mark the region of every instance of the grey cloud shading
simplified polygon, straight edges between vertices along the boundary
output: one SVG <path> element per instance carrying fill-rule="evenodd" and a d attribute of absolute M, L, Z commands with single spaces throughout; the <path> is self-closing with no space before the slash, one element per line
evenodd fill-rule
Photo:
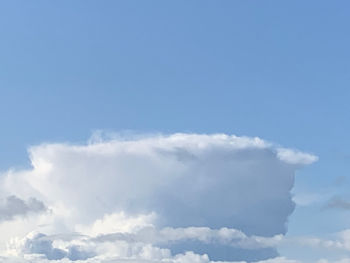
<path fill-rule="evenodd" d="M 324 207 L 324 209 L 335 209 L 346 210 L 350 210 L 350 201 L 344 199 L 340 197 L 334 197 L 330 199 Z"/>
<path fill-rule="evenodd" d="M 210 255 L 210 258 L 218 259 L 223 258 L 233 259 L 235 263 L 241 261 L 248 262 L 259 261 L 267 259 L 274 258 L 279 256 L 278 252 L 273 248 L 257 248 L 253 250 L 239 248 L 226 245 L 212 244 L 204 244 L 197 241 L 187 241 L 180 243 L 176 243 L 171 246 L 171 250 L 174 254 L 181 253 L 185 251 L 195 251 L 199 254 L 206 254 Z"/>
<path fill-rule="evenodd" d="M 11 220 L 18 216 L 25 216 L 30 213 L 38 213 L 46 211 L 47 209 L 43 202 L 40 201 L 35 198 L 31 198 L 27 201 L 25 201 L 13 195 L 12 195 L 0 201 L 0 222 L 3 221 Z"/>
<path fill-rule="evenodd" d="M 38 233 L 27 239 L 26 240 L 21 251 L 25 254 L 41 254 L 45 256 L 49 260 L 59 260 L 65 258 L 67 258 L 73 261 L 80 260 L 85 260 L 94 256 L 95 254 L 91 251 L 87 251 L 76 245 L 70 245 L 64 250 L 53 246 L 53 242 L 57 236 L 49 237 L 42 233 Z"/>
<path fill-rule="evenodd" d="M 273 236 L 268 238 L 259 236 L 248 236 L 239 230 L 226 228 L 216 229 L 212 229 L 205 227 L 169 228 L 157 229 L 153 227 L 144 227 L 133 233 L 116 233 L 100 235 L 89 240 L 95 242 L 112 242 L 119 240 L 127 241 L 128 243 L 133 242 L 139 242 L 160 245 L 170 243 L 175 243 L 192 240 L 200 243 L 226 245 L 232 247 L 248 249 L 270 248 L 275 246 L 282 239 L 282 235 Z"/>
<path fill-rule="evenodd" d="M 242 230 L 245 234 L 270 236 L 286 232 L 286 221 L 289 215 L 293 212 L 295 204 L 291 199 L 290 191 L 294 184 L 294 168 L 276 158 L 272 150 L 266 149 L 223 149 L 214 147 L 207 151 L 196 155 L 188 165 L 188 173 L 191 177 L 175 181 L 170 185 L 166 185 L 157 191 L 152 199 L 152 206 L 162 218 L 160 222 L 162 226 L 184 227 L 189 226 L 209 226 L 213 228 L 230 227 Z M 182 189 L 177 191 L 174 189 Z"/>

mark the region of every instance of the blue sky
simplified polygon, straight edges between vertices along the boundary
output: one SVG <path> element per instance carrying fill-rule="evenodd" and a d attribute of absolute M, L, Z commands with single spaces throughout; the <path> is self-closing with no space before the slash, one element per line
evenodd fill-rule
<path fill-rule="evenodd" d="M 12 167 L 19 169 L 29 167 L 27 147 L 45 142 L 58 142 L 85 143 L 94 131 L 153 133 L 221 133 L 259 137 L 271 142 L 317 155 L 319 161 L 297 172 L 294 193 L 308 205 L 298 205 L 290 218 L 288 235 L 326 235 L 349 228 L 349 209 L 325 209 L 330 198 L 348 199 L 350 146 L 348 114 L 350 110 L 349 97 L 350 38 L 348 31 L 350 21 L 348 13 L 350 6 L 349 1 L 224 1 L 190 1 L 186 0 L 168 1 L 93 1 L 89 0 L 35 1 L 14 0 L 0 2 L 0 119 L 1 127 L 0 148 L 0 170 L 5 171 Z M 287 256 L 296 258 L 297 252 L 288 246 L 280 249 Z"/>

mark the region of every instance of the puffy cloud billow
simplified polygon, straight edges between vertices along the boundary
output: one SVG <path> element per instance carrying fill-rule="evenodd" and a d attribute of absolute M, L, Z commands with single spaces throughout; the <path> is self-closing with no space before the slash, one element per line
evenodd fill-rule
<path fill-rule="evenodd" d="M 275 258 L 273 262 L 290 262 L 283 258 L 279 258 L 275 246 L 286 232 L 286 221 L 295 208 L 291 195 L 296 170 L 315 161 L 316 156 L 296 151 L 277 147 L 258 138 L 239 137 L 220 134 L 209 135 L 187 134 L 176 134 L 167 136 L 161 135 L 130 139 L 114 139 L 81 145 L 59 144 L 42 144 L 29 149 L 32 170 L 8 171 L 0 177 L 0 191 L 4 201 L 0 208 L 0 247 L 2 256 L 8 262 L 69 262 L 79 260 L 83 262 L 175 262 L 256 261 Z"/>

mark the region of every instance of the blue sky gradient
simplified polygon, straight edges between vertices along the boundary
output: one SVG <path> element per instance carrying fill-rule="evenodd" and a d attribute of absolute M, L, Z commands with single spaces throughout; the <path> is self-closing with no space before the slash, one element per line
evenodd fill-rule
<path fill-rule="evenodd" d="M 85 143 L 95 130 L 170 134 L 176 132 L 203 133 L 221 133 L 254 136 L 289 147 L 313 153 L 319 157 L 318 163 L 297 172 L 296 185 L 293 192 L 305 199 L 314 199 L 309 206 L 298 205 L 289 222 L 289 235 L 326 235 L 349 227 L 349 210 L 324 209 L 328 199 L 335 197 L 348 198 L 350 158 L 349 122 L 350 102 L 350 51 L 349 16 L 350 2 L 343 0 L 278 1 L 186 0 L 169 1 L 159 0 L 97 1 L 87 0 L 35 1 L 14 0 L 0 2 L 0 121 L 1 125 L 0 148 L 0 170 L 4 171 L 11 167 L 29 167 L 29 162 L 26 150 L 29 146 L 45 142 L 66 142 Z M 295 258 L 297 252 L 289 248 L 281 248 L 284 254 Z"/>

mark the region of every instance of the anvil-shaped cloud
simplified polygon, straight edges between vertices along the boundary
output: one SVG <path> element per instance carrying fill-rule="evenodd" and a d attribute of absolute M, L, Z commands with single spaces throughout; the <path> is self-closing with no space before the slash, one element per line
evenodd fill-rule
<path fill-rule="evenodd" d="M 207 135 L 191 134 L 174 134 L 169 136 L 159 135 L 142 137 L 135 139 L 113 139 L 85 145 L 55 144 L 43 144 L 29 149 L 33 169 L 23 171 L 10 171 L 2 175 L 0 185 L 2 197 L 15 196 L 24 200 L 40 200 L 48 210 L 15 217 L 0 223 L 1 241 L 4 256 L 19 259 L 37 257 L 37 261 L 44 260 L 85 260 L 91 262 L 135 262 L 198 262 L 205 262 L 209 258 L 196 254 L 207 254 L 211 260 L 260 260 L 278 256 L 273 245 L 286 231 L 286 222 L 294 207 L 290 191 L 294 185 L 295 170 L 317 160 L 313 155 L 277 147 L 258 138 L 239 137 L 222 134 Z M 197 257 L 202 261 L 186 261 L 190 256 Z"/>

